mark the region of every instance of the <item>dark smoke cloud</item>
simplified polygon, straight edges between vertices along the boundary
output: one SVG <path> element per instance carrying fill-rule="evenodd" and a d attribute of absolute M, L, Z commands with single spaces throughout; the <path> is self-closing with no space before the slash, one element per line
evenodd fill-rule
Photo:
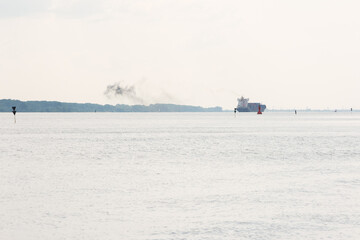
<path fill-rule="evenodd" d="M 135 87 L 133 86 L 121 86 L 122 84 L 118 82 L 111 85 L 108 85 L 105 92 L 104 93 L 108 98 L 117 97 L 123 97 L 128 99 L 135 103 L 140 103 L 140 104 L 144 103 L 143 99 L 136 94 Z"/>

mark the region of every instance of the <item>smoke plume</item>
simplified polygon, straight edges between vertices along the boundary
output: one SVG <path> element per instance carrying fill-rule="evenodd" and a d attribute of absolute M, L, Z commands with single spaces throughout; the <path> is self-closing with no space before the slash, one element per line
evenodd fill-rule
<path fill-rule="evenodd" d="M 136 89 L 135 91 L 135 86 L 121 86 L 123 85 L 119 82 L 111 85 L 108 85 L 105 92 L 103 93 L 109 98 L 118 97 L 122 97 L 127 99 L 137 104 L 142 104 L 145 102 L 144 101 L 141 97 L 137 96 Z"/>

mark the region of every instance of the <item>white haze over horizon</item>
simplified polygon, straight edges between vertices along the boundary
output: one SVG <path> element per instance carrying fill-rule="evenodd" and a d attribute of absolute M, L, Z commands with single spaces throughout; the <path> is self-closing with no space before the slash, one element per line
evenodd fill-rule
<path fill-rule="evenodd" d="M 0 0 L 0 99 L 7 98 L 25 100 L 52 100 L 70 102 L 88 102 L 104 104 L 132 104 L 131 99 L 117 98 L 108 98 L 103 94 L 108 85 L 120 82 L 125 86 L 134 86 L 137 94 L 147 104 L 158 102 L 207 106 L 221 106 L 229 110 L 236 105 L 236 98 L 242 95 L 249 98 L 251 102 L 262 102 L 270 108 L 360 108 L 360 13 L 360 2 L 354 0 L 336 1 L 315 0 L 311 1 L 246 1 L 230 0 L 226 1 L 212 0 L 184 1 L 164 0 L 126 0 L 122 1 L 108 0 L 32 0 Z"/>

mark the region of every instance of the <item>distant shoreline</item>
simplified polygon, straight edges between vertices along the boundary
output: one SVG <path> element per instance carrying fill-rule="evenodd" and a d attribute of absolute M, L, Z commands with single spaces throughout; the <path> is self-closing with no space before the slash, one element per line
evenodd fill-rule
<path fill-rule="evenodd" d="M 272 112 L 294 112 L 295 110 L 299 113 L 300 112 L 351 112 L 351 110 L 349 109 L 332 109 L 334 110 L 326 109 L 287 109 L 283 110 L 275 109 L 268 109 L 265 111 Z M 353 108 L 352 112 L 360 112 L 360 110 L 354 109 Z"/>
<path fill-rule="evenodd" d="M 16 110 L 19 112 L 223 112 L 223 109 L 220 107 L 212 107 L 206 108 L 198 106 L 185 105 L 167 104 L 134 105 L 127 105 L 123 104 L 111 105 L 107 104 L 105 105 L 89 103 L 70 103 L 54 101 L 24 101 L 9 99 L 0 99 L 0 112 L 10 112 L 12 106 L 16 106 Z"/>

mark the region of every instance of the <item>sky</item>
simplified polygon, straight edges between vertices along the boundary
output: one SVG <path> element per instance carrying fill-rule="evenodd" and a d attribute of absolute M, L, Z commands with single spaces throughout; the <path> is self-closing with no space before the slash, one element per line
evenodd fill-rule
<path fill-rule="evenodd" d="M 360 108 L 360 0 L 305 0 L 301 1 L 271 0 L 94 0 L 0 0 L 0 99 L 39 100 L 109 104 L 138 104 L 169 103 L 205 106 L 220 106 L 229 110 L 236 106 L 238 97 L 245 96 L 252 102 L 261 102 L 271 109 L 321 109 Z M 133 90 L 134 96 L 104 94 L 108 86 L 114 85 Z"/>

